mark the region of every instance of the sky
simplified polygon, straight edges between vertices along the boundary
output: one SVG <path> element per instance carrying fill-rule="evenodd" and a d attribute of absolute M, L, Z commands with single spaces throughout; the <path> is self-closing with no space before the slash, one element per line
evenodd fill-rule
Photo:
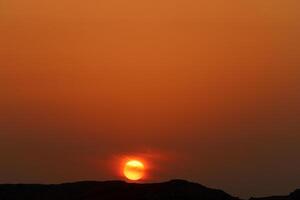
<path fill-rule="evenodd" d="M 225 0 L 200 1 L 196 0 L 153 0 L 149 1 L 127 0 L 98 1 L 58 0 L 49 1 L 33 0 L 0 0 L 0 183 L 58 183 L 67 181 L 124 179 L 118 172 L 122 158 L 133 157 L 144 160 L 147 164 L 146 182 L 155 182 L 178 178 L 195 181 L 210 187 L 223 189 L 231 194 L 243 197 L 286 194 L 300 187 L 300 30 L 300 2 L 296 0 Z"/>

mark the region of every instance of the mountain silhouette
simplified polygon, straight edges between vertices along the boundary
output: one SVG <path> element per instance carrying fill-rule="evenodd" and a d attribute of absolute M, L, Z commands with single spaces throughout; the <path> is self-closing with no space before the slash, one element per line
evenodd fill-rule
<path fill-rule="evenodd" d="M 233 197 L 226 193 L 220 190 L 212 189 L 203 186 L 199 184 L 181 180 L 172 180 L 172 181 L 160 183 L 148 183 L 142 184 L 132 183 L 128 183 L 121 181 L 108 181 L 102 182 L 90 181 L 71 183 L 67 183 L 55 185 L 25 184 L 8 184 L 0 185 L 0 200 L 120 200 L 187 200 L 240 200 L 237 198 Z"/>
<path fill-rule="evenodd" d="M 106 181 L 102 182 L 92 181 L 58 184 L 45 185 L 41 184 L 4 184 L 0 185 L 0 200 L 120 200 L 197 200 L 241 200 L 238 198 L 230 195 L 220 190 L 208 188 L 199 184 L 190 182 L 183 180 L 171 180 L 171 181 L 160 183 L 146 183 L 142 184 L 132 183 L 127 183 L 123 181 Z M 249 200 L 300 200 L 300 190 L 296 190 L 296 191 L 287 196 L 279 196 L 260 198 L 252 198 Z"/>
<path fill-rule="evenodd" d="M 250 200 L 300 200 L 300 189 L 299 189 L 297 190 L 296 190 L 290 194 L 286 196 L 273 196 L 269 197 L 257 198 L 250 198 Z"/>

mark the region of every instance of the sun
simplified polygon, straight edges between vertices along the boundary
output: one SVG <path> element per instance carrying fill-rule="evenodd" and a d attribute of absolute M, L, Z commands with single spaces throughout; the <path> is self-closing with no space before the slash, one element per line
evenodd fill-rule
<path fill-rule="evenodd" d="M 144 175 L 144 171 L 145 169 L 144 165 L 141 161 L 137 160 L 130 160 L 126 162 L 123 169 L 123 173 L 126 178 L 132 181 L 136 181 L 142 179 Z"/>

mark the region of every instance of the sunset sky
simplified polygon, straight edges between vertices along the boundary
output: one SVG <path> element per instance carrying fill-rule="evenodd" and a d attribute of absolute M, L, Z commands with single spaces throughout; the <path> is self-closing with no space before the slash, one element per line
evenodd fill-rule
<path fill-rule="evenodd" d="M 131 157 L 143 159 L 147 164 L 148 170 L 144 182 L 155 182 L 178 178 L 195 181 L 210 187 L 219 188 L 238 196 L 247 197 L 254 195 L 287 194 L 300 186 L 300 0 L 294 0 L 171 0 L 85 0 L 0 0 L 0 183 L 54 183 L 92 179 L 97 180 L 123 179 L 118 172 L 123 158 Z"/>

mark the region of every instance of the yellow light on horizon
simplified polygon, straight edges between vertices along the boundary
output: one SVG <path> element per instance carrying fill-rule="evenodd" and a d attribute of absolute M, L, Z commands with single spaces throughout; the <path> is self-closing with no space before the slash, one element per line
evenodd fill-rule
<path fill-rule="evenodd" d="M 131 160 L 127 162 L 126 163 L 124 167 L 123 172 L 123 173 L 127 179 L 134 181 L 140 180 L 144 175 L 144 169 L 145 169 L 144 165 L 141 161 L 135 160 Z"/>

